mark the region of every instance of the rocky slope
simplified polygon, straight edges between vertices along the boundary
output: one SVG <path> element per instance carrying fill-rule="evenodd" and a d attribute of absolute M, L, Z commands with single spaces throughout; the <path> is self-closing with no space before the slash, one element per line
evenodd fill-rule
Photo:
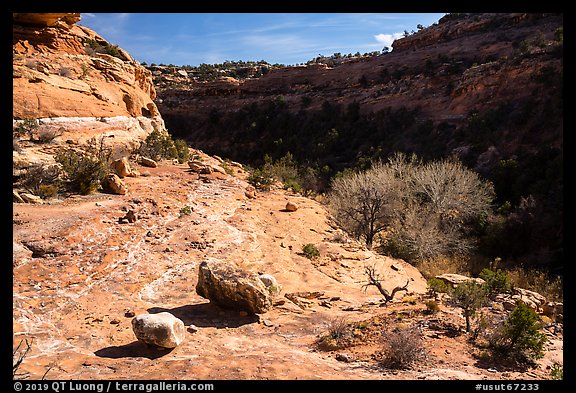
<path fill-rule="evenodd" d="M 67 143 L 82 143 L 95 136 L 114 135 L 114 144 L 133 147 L 153 130 L 165 131 L 164 122 L 153 100 L 156 95 L 151 72 L 140 65 L 125 51 L 108 43 L 105 39 L 89 29 L 78 24 L 81 14 L 69 13 L 32 14 L 26 13 L 13 13 L 13 117 L 15 127 L 26 119 L 34 119 L 39 126 L 38 133 L 52 133 L 58 136 L 52 140 L 52 145 Z M 39 158 L 49 161 L 50 154 L 43 154 L 41 145 L 35 149 L 27 149 L 28 153 L 35 152 Z M 15 159 L 22 162 L 23 167 L 28 160 L 15 151 Z"/>
<path fill-rule="evenodd" d="M 134 167 L 143 175 L 123 178 L 128 190 L 124 195 L 96 194 L 48 199 L 44 204 L 13 203 L 13 361 L 22 358 L 15 377 L 34 379 L 86 380 L 109 379 L 347 379 L 549 379 L 552 365 L 562 363 L 563 346 L 562 323 L 541 316 L 548 340 L 545 357 L 530 371 L 482 356 L 462 332 L 462 311 L 441 300 L 438 314 L 426 313 L 426 281 L 413 265 L 368 251 L 338 228 L 319 202 L 279 189 L 256 194 L 246 181 L 247 174 L 240 165 L 194 150 L 195 159 L 202 164 L 197 172 L 190 165 L 162 162 L 156 167 Z M 153 129 L 165 130 L 153 101 L 154 93 L 149 74 L 120 49 L 113 50 L 100 36 L 76 24 L 78 14 L 14 14 L 14 120 L 40 119 L 40 131 L 63 128 L 63 134 L 47 144 L 23 141 L 20 151 L 14 150 L 14 167 L 25 167 L 31 160 L 48 161 L 62 144 L 78 144 L 93 136 L 114 135 L 110 143 L 133 144 Z M 270 310 L 260 314 L 222 308 L 197 295 L 196 287 L 202 262 L 232 263 L 247 272 L 272 275 L 280 285 Z M 147 346 L 136 339 L 131 322 L 136 315 L 168 312 L 188 326 L 183 342 L 172 350 Z M 394 328 L 417 327 L 422 335 L 425 358 L 408 370 L 394 371 L 380 367 L 381 352 Z M 337 349 L 319 348 L 317 342 L 345 321 L 350 328 L 348 346 Z M 407 291 L 399 293 L 384 306 L 380 293 L 366 283 L 365 266 L 375 268 L 386 291 L 407 285 Z M 506 316 L 506 305 L 498 301 L 483 310 L 499 320 Z M 308 259 L 301 250 L 308 242 L 318 246 L 320 258 Z M 106 48 L 113 55 L 87 51 L 86 44 L 93 49 Z M 205 166 L 224 169 L 202 172 Z M 314 72 L 330 71 L 319 66 Z"/>
<path fill-rule="evenodd" d="M 550 379 L 550 366 L 562 363 L 562 334 L 559 325 L 548 322 L 546 355 L 534 369 L 526 370 L 482 358 L 462 332 L 464 321 L 460 310 L 441 301 L 439 314 L 426 314 L 426 282 L 412 265 L 369 252 L 335 226 L 323 206 L 312 200 L 279 189 L 247 197 L 246 173 L 237 167 L 233 176 L 217 173 L 197 175 L 186 166 L 162 163 L 158 168 L 148 168 L 150 175 L 125 179 L 130 191 L 125 195 L 92 194 L 43 205 L 14 204 L 13 229 L 13 348 L 26 339 L 32 346 L 17 372 L 32 379 L 139 379 L 197 380 L 208 379 L 343 379 L 347 380 L 398 379 Z M 268 312 L 255 315 L 219 307 L 195 293 L 200 264 L 206 260 L 233 263 L 246 271 L 272 274 L 281 288 Z M 134 315 L 169 312 L 189 326 L 180 345 L 172 350 L 149 347 L 137 340 L 130 324 Z M 426 359 L 402 372 L 379 367 L 378 358 L 390 331 L 416 325 L 422 330 Z M 355 327 L 347 347 L 330 350 L 319 348 L 316 342 L 343 321 Z M 409 283 L 407 292 L 400 292 L 383 308 L 381 296 L 374 287 L 363 288 L 365 266 L 375 267 L 386 290 Z M 314 243 L 320 251 L 320 258 L 311 261 L 301 253 L 303 244 Z M 506 313 L 498 303 L 486 311 L 501 319 Z M 216 159 L 196 151 L 205 163 L 219 164 Z M 284 209 L 288 200 L 299 206 L 295 212 Z M 122 220 L 130 210 L 135 213 L 132 222 Z"/>

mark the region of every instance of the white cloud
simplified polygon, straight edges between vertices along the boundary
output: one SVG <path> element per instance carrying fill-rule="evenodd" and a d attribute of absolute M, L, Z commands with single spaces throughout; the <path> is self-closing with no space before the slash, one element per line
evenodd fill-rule
<path fill-rule="evenodd" d="M 373 37 L 377 40 L 376 41 L 383 45 L 388 47 L 391 49 L 392 44 L 395 40 L 403 37 L 403 33 L 399 32 L 395 32 L 397 33 L 389 34 L 378 34 Z"/>

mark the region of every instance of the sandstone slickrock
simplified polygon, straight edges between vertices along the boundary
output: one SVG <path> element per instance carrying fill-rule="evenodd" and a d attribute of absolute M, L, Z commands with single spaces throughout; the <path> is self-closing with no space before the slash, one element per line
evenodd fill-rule
<path fill-rule="evenodd" d="M 196 287 L 197 294 L 220 306 L 241 311 L 242 310 L 252 313 L 265 313 L 272 305 L 272 301 L 270 292 L 257 274 L 241 269 L 233 263 L 219 260 L 209 259 L 202 262 L 199 267 L 198 281 Z"/>
<path fill-rule="evenodd" d="M 115 138 L 107 140 L 108 144 L 121 145 L 127 148 L 134 148 L 153 130 L 167 132 L 162 118 L 154 102 L 156 95 L 151 72 L 137 62 L 124 49 L 113 46 L 95 32 L 77 23 L 81 18 L 80 13 L 13 13 L 13 117 L 15 122 L 27 119 L 38 119 L 43 132 L 57 131 L 62 133 L 57 142 L 68 141 L 81 144 L 93 137 L 98 138 L 104 134 Z M 24 150 L 42 149 L 40 146 Z"/>
<path fill-rule="evenodd" d="M 437 275 L 436 278 L 443 280 L 444 282 L 453 286 L 454 287 L 463 282 L 472 281 L 476 282 L 478 284 L 482 284 L 486 281 L 480 278 L 474 278 L 458 274 L 452 273 L 446 273 L 441 275 Z"/>
<path fill-rule="evenodd" d="M 174 348 L 181 344 L 184 340 L 186 330 L 183 321 L 177 318 L 173 315 L 167 312 L 163 312 L 155 314 L 142 314 L 135 317 L 131 322 L 133 331 L 137 339 L 145 343 L 167 348 Z"/>
<path fill-rule="evenodd" d="M 108 174 L 101 182 L 102 187 L 104 191 L 115 194 L 124 195 L 127 193 L 128 189 L 125 183 L 121 180 L 119 176 L 115 174 Z"/>

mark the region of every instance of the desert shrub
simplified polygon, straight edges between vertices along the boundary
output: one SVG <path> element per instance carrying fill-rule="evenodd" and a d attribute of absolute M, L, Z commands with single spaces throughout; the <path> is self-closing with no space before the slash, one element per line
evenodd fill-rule
<path fill-rule="evenodd" d="M 265 190 L 269 190 L 271 185 L 276 181 L 281 181 L 284 185 L 284 189 L 292 188 L 296 192 L 302 192 L 302 180 L 300 176 L 298 166 L 291 153 L 289 152 L 279 159 L 274 161 L 267 153 L 264 157 L 264 164 L 259 168 L 253 171 L 248 179 L 251 184 L 257 188 Z"/>
<path fill-rule="evenodd" d="M 322 335 L 315 341 L 319 349 L 328 351 L 340 349 L 349 346 L 349 340 L 352 336 L 352 329 L 345 318 L 334 318 L 329 321 L 328 326 L 328 330 L 326 334 Z"/>
<path fill-rule="evenodd" d="M 62 169 L 64 185 L 67 190 L 85 195 L 95 191 L 98 187 L 100 182 L 109 171 L 112 151 L 104 145 L 105 138 L 104 136 L 99 139 L 93 138 L 89 141 L 87 145 L 80 150 L 76 150 L 69 148 L 58 151 L 55 157 L 56 162 L 60 164 Z"/>
<path fill-rule="evenodd" d="M 433 258 L 428 258 L 418 262 L 418 269 L 425 278 L 432 278 L 445 273 L 455 273 L 468 275 L 469 265 L 471 263 L 470 259 L 456 256 L 440 256 Z"/>
<path fill-rule="evenodd" d="M 120 51 L 118 45 L 113 45 L 106 42 L 102 44 L 93 39 L 89 39 L 84 42 L 85 50 L 88 55 L 93 56 L 97 53 L 109 54 L 110 55 L 118 58 L 124 61 L 124 57 Z"/>
<path fill-rule="evenodd" d="M 550 373 L 551 379 L 554 380 L 563 380 L 563 369 L 562 365 L 558 364 L 559 363 L 554 363 L 551 368 Z"/>
<path fill-rule="evenodd" d="M 177 156 L 178 162 L 182 164 L 188 160 L 190 155 L 188 145 L 186 141 L 182 139 L 177 139 L 175 140 L 174 141 L 174 146 L 176 150 L 176 154 Z"/>
<path fill-rule="evenodd" d="M 19 373 L 19 369 L 32 347 L 31 342 L 30 344 L 26 338 L 25 340 L 21 340 L 17 346 L 13 351 L 13 379 L 15 380 L 28 378 L 29 373 Z M 26 345 L 26 348 L 21 349 L 23 341 Z"/>
<path fill-rule="evenodd" d="M 363 172 L 349 172 L 333 180 L 331 190 L 329 194 L 329 205 L 337 222 L 346 230 L 358 239 L 363 241 L 370 250 L 376 236 L 392 223 L 395 212 L 401 209 L 402 195 L 405 188 L 401 180 L 396 177 L 392 168 L 381 163 L 375 163 L 371 169 Z"/>
<path fill-rule="evenodd" d="M 13 137 L 22 138 L 27 136 L 30 141 L 34 141 L 34 135 L 39 126 L 37 120 L 32 118 L 27 118 L 17 123 L 13 129 Z"/>
<path fill-rule="evenodd" d="M 381 363 L 385 368 L 400 369 L 404 369 L 408 368 L 414 363 L 424 358 L 425 354 L 421 334 L 416 328 L 411 328 L 401 329 L 397 328 L 391 332 L 387 333 L 385 347 L 382 358 Z"/>
<path fill-rule="evenodd" d="M 450 291 L 451 287 L 450 287 L 441 279 L 439 279 L 434 277 L 427 280 L 428 295 L 433 298 L 437 298 L 438 294 L 441 293 L 447 293 Z"/>
<path fill-rule="evenodd" d="M 81 69 L 82 73 L 80 77 L 82 79 L 84 79 L 90 76 L 91 70 L 89 65 L 85 63 L 82 63 L 81 65 Z"/>
<path fill-rule="evenodd" d="M 44 199 L 54 197 L 58 192 L 61 172 L 59 167 L 55 165 L 48 166 L 43 164 L 32 164 L 26 171 L 20 181 L 20 186 L 27 190 L 27 191 Z"/>
<path fill-rule="evenodd" d="M 502 293 L 510 293 L 512 290 L 512 286 L 509 279 L 507 272 L 500 269 L 498 269 L 495 271 L 485 268 L 480 272 L 479 277 L 485 281 L 484 285 L 488 293 L 488 296 L 492 297 L 497 294 Z"/>
<path fill-rule="evenodd" d="M 61 67 L 59 71 L 59 75 L 64 77 L 71 78 L 72 76 L 72 71 L 70 68 L 66 67 Z"/>
<path fill-rule="evenodd" d="M 456 306 L 462 308 L 464 317 L 466 322 L 466 332 L 471 333 L 471 320 L 476 315 L 476 311 L 481 307 L 486 304 L 487 298 L 487 292 L 485 287 L 479 284 L 471 280 L 459 284 L 456 288 L 450 291 L 451 302 Z"/>
<path fill-rule="evenodd" d="M 515 308 L 512 310 L 499 331 L 492 340 L 492 344 L 495 349 L 505 353 L 513 359 L 523 363 L 532 363 L 537 359 L 544 357 L 544 346 L 546 342 L 546 337 L 541 331 L 538 314 L 533 310 L 528 307 L 525 303 L 518 301 Z"/>
<path fill-rule="evenodd" d="M 426 308 L 426 313 L 430 314 L 434 314 L 440 311 L 440 309 L 438 303 L 434 300 L 429 300 L 425 302 Z"/>
<path fill-rule="evenodd" d="M 188 151 L 188 147 L 185 141 L 178 142 L 178 148 L 168 133 L 162 133 L 154 129 L 146 138 L 139 148 L 139 153 L 142 155 L 158 161 L 163 158 L 169 159 L 174 158 L 178 158 L 179 162 L 184 162 L 188 157 L 186 153 Z"/>
<path fill-rule="evenodd" d="M 309 259 L 316 259 L 316 258 L 320 257 L 320 252 L 318 248 L 312 243 L 308 243 L 304 245 L 303 244 L 302 250 L 303 254 Z"/>
<path fill-rule="evenodd" d="M 66 149 L 57 153 L 55 159 L 63 168 L 65 185 L 68 190 L 85 195 L 94 191 L 98 188 L 100 180 L 106 175 L 106 169 L 102 162 L 95 157 L 85 155 L 72 149 Z"/>
<path fill-rule="evenodd" d="M 545 296 L 548 301 L 563 301 L 563 279 L 559 276 L 554 277 L 545 271 L 531 268 L 515 267 L 507 272 L 512 286 L 531 290 L 537 292 Z"/>
<path fill-rule="evenodd" d="M 471 336 L 470 338 L 474 341 L 478 340 L 478 338 L 485 334 L 487 330 L 490 326 L 490 321 L 486 315 L 482 313 L 481 313 L 479 317 L 475 319 L 475 323 L 473 328 L 471 332 Z"/>
<path fill-rule="evenodd" d="M 193 212 L 192 206 L 186 205 L 180 209 L 180 216 L 189 215 Z"/>
<path fill-rule="evenodd" d="M 262 168 L 258 168 L 251 171 L 247 179 L 248 182 L 255 187 L 260 190 L 270 190 L 271 186 L 275 182 L 274 178 L 271 173 Z"/>

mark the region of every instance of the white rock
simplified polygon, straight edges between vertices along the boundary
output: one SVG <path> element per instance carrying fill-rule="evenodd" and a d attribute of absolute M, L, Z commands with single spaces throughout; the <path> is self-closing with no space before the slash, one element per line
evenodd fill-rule
<path fill-rule="evenodd" d="M 269 274 L 260 274 L 259 278 L 270 292 L 272 294 L 277 294 L 280 290 L 280 288 L 275 277 Z"/>
<path fill-rule="evenodd" d="M 142 314 L 135 317 L 132 321 L 132 328 L 135 335 L 138 340 L 148 344 L 152 344 L 160 347 L 169 348 L 174 348 L 179 345 L 184 341 L 186 328 L 182 320 L 167 312 L 162 312 L 155 314 Z"/>

